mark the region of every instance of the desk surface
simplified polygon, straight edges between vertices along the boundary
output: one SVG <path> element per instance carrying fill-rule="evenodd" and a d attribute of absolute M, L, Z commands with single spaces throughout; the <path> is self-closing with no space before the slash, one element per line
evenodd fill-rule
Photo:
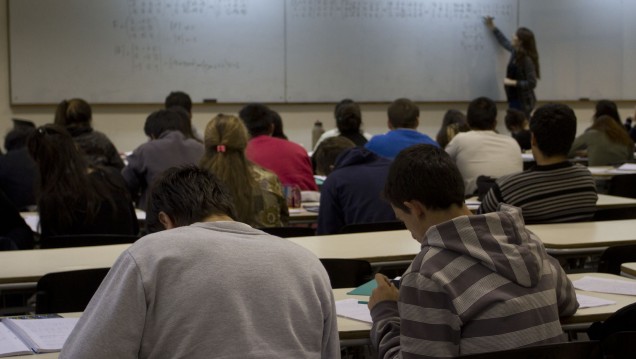
<path fill-rule="evenodd" d="M 630 263 L 623 263 L 621 266 L 621 272 L 624 273 L 629 276 L 632 277 L 636 278 L 636 262 L 632 262 Z"/>
<path fill-rule="evenodd" d="M 590 323 L 607 319 L 613 313 L 623 307 L 636 302 L 636 296 L 621 295 L 601 293 L 576 290 L 577 293 L 615 301 L 617 304 L 606 306 L 580 309 L 572 316 L 561 320 L 563 326 L 577 324 Z M 368 338 L 371 324 L 346 318 L 339 317 L 338 322 L 339 330 L 341 339 L 363 339 Z M 573 281 L 588 276 L 625 280 L 631 280 L 626 278 L 610 274 L 598 273 L 579 273 L 567 275 Z M 352 289 L 348 289 L 334 289 L 334 295 L 336 300 L 351 298 L 356 298 L 365 300 L 369 297 L 347 295 L 346 293 Z"/>
<path fill-rule="evenodd" d="M 562 250 L 588 248 L 596 248 L 600 249 L 609 246 L 621 244 L 636 244 L 636 219 L 629 220 L 603 221 L 572 223 L 527 225 L 527 228 L 539 236 L 547 249 L 555 249 Z"/>
<path fill-rule="evenodd" d="M 46 273 L 70 270 L 106 267 L 110 267 L 116 259 L 130 244 L 52 249 L 43 249 L 0 252 L 0 283 L 10 283 L 35 282 Z M 420 250 L 420 245 L 411 236 L 410 232 L 403 230 L 397 231 L 306 237 L 291 238 L 287 239 L 309 249 L 320 258 L 339 258 L 362 259 L 372 262 L 411 260 Z"/>

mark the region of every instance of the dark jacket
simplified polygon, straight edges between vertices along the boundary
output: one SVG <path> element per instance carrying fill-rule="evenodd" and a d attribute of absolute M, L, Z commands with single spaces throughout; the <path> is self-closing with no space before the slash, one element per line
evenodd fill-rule
<path fill-rule="evenodd" d="M 363 223 L 383 222 L 396 220 L 394 213 L 388 202 L 383 199 L 381 195 L 391 162 L 390 160 L 379 156 L 363 148 L 357 147 L 345 151 L 339 155 L 334 166 L 334 170 L 327 178 L 322 186 L 317 230 L 317 234 L 330 234 L 339 232 L 344 225 Z"/>
<path fill-rule="evenodd" d="M 35 185 L 38 175 L 38 170 L 36 165 L 28 153 L 28 149 L 24 146 L 23 148 L 12 150 L 0 157 L 0 188 L 6 195 L 12 204 L 19 210 L 26 210 L 28 207 L 36 205 L 35 194 Z"/>

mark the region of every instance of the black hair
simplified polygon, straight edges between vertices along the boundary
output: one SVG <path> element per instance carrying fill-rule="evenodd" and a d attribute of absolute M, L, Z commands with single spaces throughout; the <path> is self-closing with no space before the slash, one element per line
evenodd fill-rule
<path fill-rule="evenodd" d="M 577 120 L 575 113 L 569 106 L 562 104 L 553 103 L 543 105 L 534 111 L 530 121 L 530 130 L 533 134 L 539 150 L 546 156 L 567 155 L 570 150 L 576 134 Z"/>
<path fill-rule="evenodd" d="M 170 110 L 164 110 L 166 109 L 153 112 L 147 118 L 144 125 L 144 133 L 149 137 L 154 138 L 158 138 L 166 131 L 183 131 L 183 122 L 181 116 L 177 112 Z"/>
<path fill-rule="evenodd" d="M 443 149 L 431 145 L 417 144 L 402 150 L 396 157 L 391 165 L 384 189 L 383 195 L 393 206 L 410 213 L 404 202 L 416 200 L 422 203 L 427 209 L 447 209 L 452 205 L 462 206 L 464 202 L 464 185 L 462 175 L 452 159 Z"/>
<path fill-rule="evenodd" d="M 337 157 L 348 149 L 356 147 L 355 143 L 345 137 L 337 136 L 335 137 L 331 137 L 324 140 L 320 143 L 313 155 L 316 165 L 316 172 L 322 175 L 328 176 L 332 171 L 331 167 L 335 164 Z"/>
<path fill-rule="evenodd" d="M 360 131 L 360 127 L 362 123 L 360 106 L 354 102 L 342 104 L 336 109 L 335 117 L 336 119 L 336 125 L 341 135 L 345 135 L 345 136 L 361 132 Z"/>
<path fill-rule="evenodd" d="M 505 120 L 505 125 L 508 131 L 513 132 L 517 132 L 524 129 L 524 123 L 527 119 L 525 113 L 519 110 L 515 109 L 507 109 Z"/>
<path fill-rule="evenodd" d="M 492 130 L 496 127 L 497 107 L 492 99 L 485 97 L 478 97 L 469 103 L 467 111 L 467 121 L 471 129 L 482 130 Z"/>
<path fill-rule="evenodd" d="M 616 103 L 610 100 L 599 100 L 596 104 L 595 108 L 595 112 L 592 119 L 597 119 L 605 114 L 615 120 L 618 124 L 622 126 L 622 121 L 619 114 Z"/>
<path fill-rule="evenodd" d="M 273 137 L 279 138 L 287 140 L 288 139 L 283 130 L 283 126 L 282 119 L 279 113 L 275 111 L 272 110 L 272 118 L 271 116 L 274 125 L 274 129 L 272 134 L 272 138 Z"/>
<path fill-rule="evenodd" d="M 197 142 L 201 142 L 193 133 L 191 117 L 185 109 L 179 106 L 172 106 L 166 110 L 174 112 L 179 116 L 180 121 L 179 122 L 179 131 L 183 133 L 186 138 L 190 138 L 196 140 Z"/>
<path fill-rule="evenodd" d="M 461 111 L 454 109 L 448 109 L 443 118 L 442 124 L 436 136 L 436 140 L 441 147 L 445 148 L 453 137 L 449 138 L 449 127 L 452 128 L 454 134 L 461 132 L 466 132 L 470 130 L 466 121 L 466 117 Z"/>
<path fill-rule="evenodd" d="M 66 127 L 90 127 L 92 119 L 92 108 L 85 100 L 78 98 L 74 98 L 69 100 L 64 100 L 59 103 L 56 109 L 54 120 L 55 124 Z"/>
<path fill-rule="evenodd" d="M 190 115 L 192 111 L 192 102 L 190 97 L 187 93 L 180 91 L 172 91 L 166 98 L 164 104 L 166 109 L 176 106 L 182 107 Z"/>
<path fill-rule="evenodd" d="M 270 135 L 271 126 L 274 122 L 272 111 L 266 105 L 259 103 L 250 103 L 242 108 L 239 113 L 239 116 L 245 125 L 252 138 L 260 135 Z"/>
<path fill-rule="evenodd" d="M 26 147 L 27 140 L 30 134 L 34 132 L 35 128 L 24 126 L 17 126 L 10 130 L 7 134 L 4 142 L 4 146 L 7 151 L 11 151 L 20 149 Z"/>
<path fill-rule="evenodd" d="M 418 106 L 410 100 L 405 98 L 401 98 L 392 102 L 387 111 L 389 121 L 394 128 L 409 128 L 414 129 L 418 126 L 419 112 Z"/>
<path fill-rule="evenodd" d="M 230 193 L 218 178 L 210 172 L 193 165 L 188 165 L 179 167 L 173 167 L 166 170 L 153 182 L 148 195 L 146 217 L 146 229 L 149 234 L 165 229 L 159 220 L 159 213 L 163 212 L 167 214 L 176 226 L 187 226 L 193 223 L 199 222 L 212 215 L 226 215 L 234 219 L 236 218 Z"/>

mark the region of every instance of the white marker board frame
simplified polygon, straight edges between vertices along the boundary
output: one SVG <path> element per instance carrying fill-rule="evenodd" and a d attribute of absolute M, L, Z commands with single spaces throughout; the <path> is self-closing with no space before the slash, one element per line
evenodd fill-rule
<path fill-rule="evenodd" d="M 348 96 L 359 101 L 382 102 L 405 96 L 420 101 L 467 101 L 481 95 L 505 100 L 502 83 L 509 55 L 500 47 L 482 23 L 482 15 L 494 15 L 497 26 L 510 37 L 518 25 L 530 27 L 537 36 L 542 74 L 536 91 L 539 100 L 576 100 L 581 98 L 627 100 L 636 98 L 636 24 L 629 16 L 636 13 L 636 2 L 621 0 L 460 0 L 435 1 L 423 0 L 224 0 L 204 1 L 182 0 L 9 0 L 11 104 L 37 104 L 56 103 L 65 98 L 82 97 L 93 103 L 159 103 L 172 90 L 183 90 L 190 93 L 195 102 L 211 99 L 228 103 L 258 101 L 275 103 L 294 102 L 333 102 Z M 153 39 L 143 38 L 153 31 Z"/>

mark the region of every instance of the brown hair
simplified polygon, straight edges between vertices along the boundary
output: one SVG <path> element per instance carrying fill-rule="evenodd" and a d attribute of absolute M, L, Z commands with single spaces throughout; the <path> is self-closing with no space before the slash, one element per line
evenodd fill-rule
<path fill-rule="evenodd" d="M 248 140 L 248 133 L 246 127 L 238 117 L 229 115 L 217 114 L 206 126 L 204 139 L 205 153 L 200 162 L 200 167 L 209 170 L 221 180 L 229 190 L 232 197 L 238 221 L 250 223 L 253 213 L 252 194 L 256 184 L 253 174 L 253 164 L 246 159 L 245 152 Z"/>
<path fill-rule="evenodd" d="M 631 139 L 628 134 L 623 127 L 616 122 L 613 118 L 607 115 L 603 115 L 595 119 L 591 129 L 593 129 L 605 133 L 611 141 L 622 144 L 631 149 L 634 147 L 634 143 Z"/>
<path fill-rule="evenodd" d="M 92 110 L 90 105 L 85 100 L 78 98 L 74 98 L 69 100 L 64 100 L 57 105 L 55 116 L 54 123 L 65 127 L 90 127 L 92 116 Z"/>
<path fill-rule="evenodd" d="M 537 78 L 540 78 L 540 72 L 539 57 L 538 52 L 536 46 L 536 42 L 534 34 L 530 29 L 524 27 L 520 27 L 516 33 L 517 38 L 519 39 L 520 45 L 516 52 L 515 63 L 520 64 L 523 57 L 528 56 L 533 63 L 536 71 Z"/>

